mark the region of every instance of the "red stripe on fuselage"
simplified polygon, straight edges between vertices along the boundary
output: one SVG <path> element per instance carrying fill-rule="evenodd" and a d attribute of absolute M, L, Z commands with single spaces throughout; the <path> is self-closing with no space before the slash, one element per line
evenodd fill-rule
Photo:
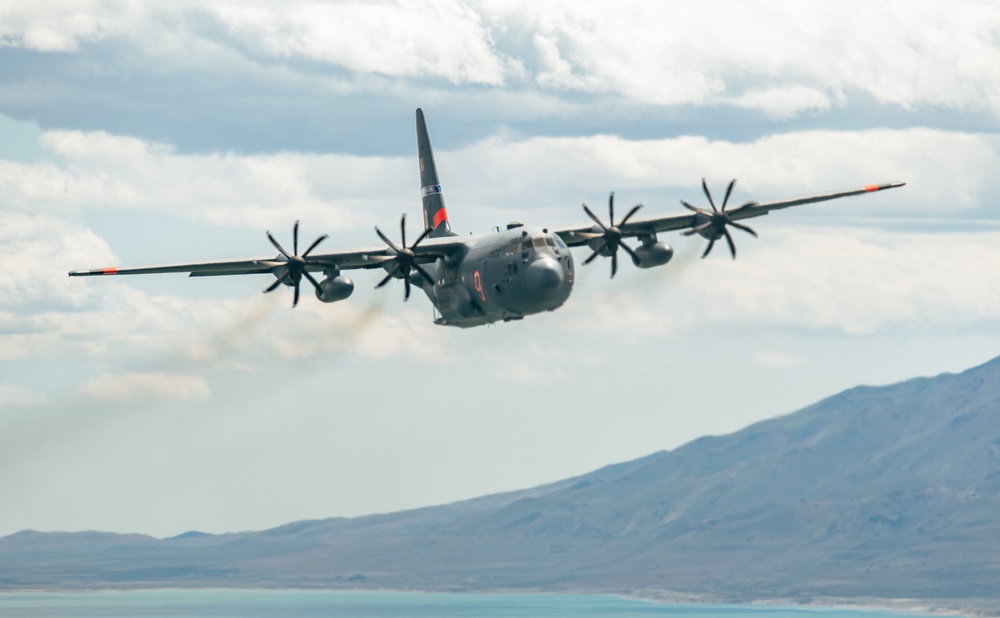
<path fill-rule="evenodd" d="M 438 227 L 441 223 L 448 220 L 446 209 L 442 207 L 435 215 L 433 220 L 434 228 Z"/>

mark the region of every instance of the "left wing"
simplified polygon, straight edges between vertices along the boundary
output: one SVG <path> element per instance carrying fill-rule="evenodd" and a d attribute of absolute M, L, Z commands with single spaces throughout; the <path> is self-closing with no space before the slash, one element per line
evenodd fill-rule
<path fill-rule="evenodd" d="M 690 211 L 668 215 L 639 218 L 631 218 L 632 211 L 616 227 L 613 222 L 613 200 L 610 204 L 612 224 L 606 227 L 592 213 L 588 212 L 598 225 L 584 225 L 552 229 L 569 246 L 580 246 L 591 240 L 604 237 L 608 228 L 617 227 L 621 233 L 621 237 L 637 237 L 648 236 L 660 232 L 686 229 L 695 229 L 709 222 L 712 214 L 724 213 L 731 222 L 765 215 L 774 210 L 831 200 L 905 186 L 904 182 L 867 185 L 859 188 L 818 194 L 764 203 L 747 202 L 729 211 L 725 209 L 733 184 L 730 183 L 721 211 L 717 210 L 703 179 L 703 187 L 714 211 L 700 210 L 686 204 Z"/>
<path fill-rule="evenodd" d="M 116 267 L 69 271 L 69 277 L 87 276 L 180 273 L 187 273 L 192 277 L 256 274 L 273 272 L 277 268 L 287 267 L 289 261 L 280 259 L 281 255 L 256 258 L 237 259 L 124 268 Z M 373 268 L 380 265 L 386 259 L 386 251 L 384 247 L 374 247 L 365 249 L 332 252 L 307 256 L 303 271 L 316 272 L 329 268 L 346 269 Z"/>
<path fill-rule="evenodd" d="M 457 236 L 429 238 L 430 229 L 426 230 L 410 247 L 405 244 L 405 214 L 400 221 L 402 241 L 398 246 L 376 227 L 376 232 L 386 245 L 366 248 L 315 254 L 311 253 L 327 236 L 318 237 L 302 254 L 298 253 L 298 221 L 293 228 L 293 251 L 289 254 L 269 232 L 267 237 L 279 252 L 278 256 L 127 268 L 112 267 L 68 272 L 70 277 L 168 273 L 187 273 L 193 277 L 237 275 L 271 273 L 276 279 L 263 292 L 272 292 L 283 284 L 293 288 L 293 308 L 298 303 L 302 278 L 306 279 L 315 287 L 317 296 L 326 303 L 346 299 L 354 290 L 353 282 L 339 274 L 341 270 L 383 267 L 388 273 L 376 287 L 381 287 L 394 277 L 402 279 L 405 287 L 405 299 L 409 298 L 413 272 L 432 284 L 434 280 L 421 265 L 445 257 L 454 257 L 466 249 L 465 245 Z M 310 273 L 323 271 L 327 278 L 321 283 Z"/>
<path fill-rule="evenodd" d="M 187 273 L 192 277 L 216 276 L 273 273 L 289 267 L 298 258 L 302 260 L 299 270 L 303 272 L 317 272 L 327 270 L 369 269 L 381 266 L 385 263 L 396 259 L 395 246 L 390 250 L 385 245 L 354 249 L 312 254 L 311 250 L 327 237 L 318 238 L 301 256 L 296 253 L 289 254 L 269 235 L 279 252 L 278 256 L 269 256 L 257 258 L 229 259 L 213 261 L 125 268 L 115 267 L 69 271 L 69 277 L 90 276 L 172 273 Z M 440 257 L 447 257 L 462 249 L 463 245 L 456 237 L 424 238 L 408 248 L 414 255 L 413 262 L 419 264 L 432 262 Z M 297 251 L 297 238 L 294 246 Z"/>

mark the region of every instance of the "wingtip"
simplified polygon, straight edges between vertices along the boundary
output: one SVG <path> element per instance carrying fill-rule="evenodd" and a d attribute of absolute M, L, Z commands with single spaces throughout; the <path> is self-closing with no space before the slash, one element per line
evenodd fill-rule
<path fill-rule="evenodd" d="M 864 192 L 874 192 L 894 188 L 905 186 L 906 182 L 890 182 L 890 183 L 866 185 L 864 188 Z"/>
<path fill-rule="evenodd" d="M 73 277 L 87 276 L 104 275 L 113 275 L 118 273 L 118 267 L 110 267 L 106 268 L 87 270 L 76 270 L 68 272 L 68 276 Z"/>

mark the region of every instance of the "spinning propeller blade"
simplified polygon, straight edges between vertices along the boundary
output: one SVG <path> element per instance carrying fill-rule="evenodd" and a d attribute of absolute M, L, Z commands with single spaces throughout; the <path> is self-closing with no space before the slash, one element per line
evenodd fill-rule
<path fill-rule="evenodd" d="M 383 264 L 393 263 L 392 267 L 388 267 L 388 274 L 376 285 L 376 289 L 384 286 L 401 272 L 404 285 L 404 301 L 408 300 L 411 290 L 411 277 L 414 271 L 430 284 L 434 284 L 433 279 L 425 269 L 415 261 L 415 255 L 412 250 L 418 246 L 430 233 L 432 229 L 426 229 L 409 248 L 406 243 L 406 213 L 401 216 L 400 225 L 401 247 L 395 244 L 375 225 L 375 230 L 380 239 L 388 245 L 395 254 Z"/>
<path fill-rule="evenodd" d="M 306 250 L 302 255 L 298 255 L 298 239 L 299 221 L 296 221 L 293 227 L 293 251 L 290 255 L 268 230 L 267 236 L 272 244 L 286 260 L 277 265 L 274 269 L 282 269 L 281 273 L 274 282 L 265 289 L 262 293 L 269 293 L 274 291 L 282 284 L 289 285 L 294 288 L 292 308 L 296 307 L 300 296 L 300 285 L 303 275 L 320 291 L 319 283 L 306 271 L 308 255 L 321 243 L 328 238 L 325 234 L 317 238 Z M 291 279 L 291 284 L 285 283 Z"/>
<path fill-rule="evenodd" d="M 582 263 L 585 265 L 590 263 L 603 252 L 607 252 L 611 258 L 611 278 L 614 278 L 617 271 L 617 252 L 619 248 L 624 249 L 631 257 L 634 264 L 638 265 L 640 261 L 633 249 L 623 242 L 623 233 L 619 227 L 625 225 L 628 221 L 642 206 L 641 204 L 634 205 L 616 227 L 614 218 L 614 192 L 610 192 L 609 201 L 609 219 L 610 225 L 606 225 L 591 211 L 587 205 L 583 203 L 583 210 L 601 229 L 603 233 L 595 233 L 590 236 L 595 239 L 600 239 L 600 243 L 590 256 Z"/>
<path fill-rule="evenodd" d="M 757 237 L 757 233 L 750 227 L 732 220 L 726 210 L 736 179 L 732 179 L 727 187 L 722 207 L 717 209 L 705 179 L 702 178 L 702 187 L 712 209 L 711 211 L 696 207 L 685 201 L 681 200 L 683 206 L 699 215 L 706 220 L 700 221 L 696 218 L 697 225 L 683 232 L 682 235 L 689 236 L 700 233 L 710 241 L 701 257 L 705 258 L 711 251 L 716 241 L 721 237 L 725 238 L 733 259 L 736 257 L 736 249 L 732 237 L 727 228 L 728 225 Z"/>

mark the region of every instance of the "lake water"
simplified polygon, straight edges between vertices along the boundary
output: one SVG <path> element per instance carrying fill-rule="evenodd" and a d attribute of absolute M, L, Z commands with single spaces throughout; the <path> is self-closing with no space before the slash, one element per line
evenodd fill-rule
<path fill-rule="evenodd" d="M 0 615 L 4 618 L 262 618 L 266 617 L 311 618 L 585 618 L 899 618 L 914 616 L 905 612 L 856 610 L 824 608 L 775 607 L 736 605 L 670 605 L 598 595 L 511 594 L 458 594 L 277 590 L 145 590 L 141 591 L 106 591 L 86 593 L 0 593 Z"/>

